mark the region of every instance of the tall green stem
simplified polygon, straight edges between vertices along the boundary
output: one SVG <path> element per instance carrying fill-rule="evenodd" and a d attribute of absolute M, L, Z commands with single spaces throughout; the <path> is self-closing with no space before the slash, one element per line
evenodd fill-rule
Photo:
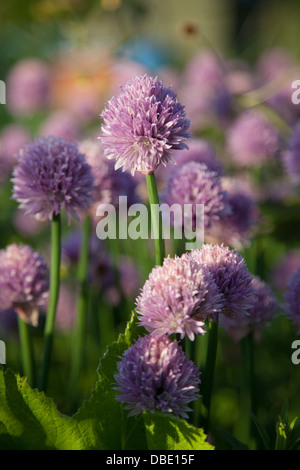
<path fill-rule="evenodd" d="M 157 188 L 156 181 L 154 173 L 146 176 L 149 197 L 151 216 L 151 220 L 153 231 L 154 240 L 155 246 L 155 257 L 156 265 L 162 265 L 163 261 L 165 257 L 165 246 L 163 236 L 162 217 L 159 208 L 160 201 L 159 200 Z"/>
<path fill-rule="evenodd" d="M 206 361 L 201 388 L 202 400 L 202 425 L 206 433 L 208 433 L 210 429 L 210 422 L 211 402 L 213 387 L 216 361 L 218 340 L 218 316 L 215 321 L 210 320 L 208 327 L 208 340 Z"/>
<path fill-rule="evenodd" d="M 27 378 L 27 380 L 30 386 L 33 386 L 35 378 L 34 375 L 34 366 L 33 347 L 30 335 L 29 326 L 23 319 L 18 316 L 18 325 L 20 342 L 21 352 L 21 357 L 23 373 Z"/>
<path fill-rule="evenodd" d="M 61 218 L 59 214 L 53 216 L 51 224 L 51 254 L 50 277 L 50 288 L 48 309 L 44 332 L 44 345 L 38 383 L 39 390 L 45 390 L 47 386 L 47 382 L 52 351 L 52 347 L 54 334 L 54 327 L 58 300 L 59 296 L 60 278 L 61 245 Z"/>
<path fill-rule="evenodd" d="M 88 214 L 84 220 L 80 255 L 78 267 L 78 272 L 79 294 L 77 305 L 77 319 L 75 327 L 73 344 L 74 346 L 72 356 L 70 388 L 71 400 L 74 404 L 78 387 L 82 362 L 84 340 L 86 329 L 86 324 L 89 298 L 88 281 L 87 277 L 88 275 L 88 269 L 90 249 L 91 218 Z"/>

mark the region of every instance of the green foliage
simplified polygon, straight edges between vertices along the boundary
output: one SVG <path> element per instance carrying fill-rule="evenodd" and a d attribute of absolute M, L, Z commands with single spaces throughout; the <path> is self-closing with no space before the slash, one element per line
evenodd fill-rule
<path fill-rule="evenodd" d="M 112 344 L 101 359 L 97 372 L 97 381 L 90 397 L 72 417 L 66 416 L 59 412 L 53 400 L 35 389 L 31 389 L 27 382 L 26 378 L 21 377 L 9 369 L 0 369 L 0 449 L 61 450 L 117 450 L 121 449 L 128 450 L 132 449 L 139 450 L 183 450 L 194 449 L 213 450 L 212 446 L 206 442 L 206 438 L 202 429 L 198 429 L 184 421 L 168 415 L 146 413 L 138 417 L 129 417 L 121 405 L 115 399 L 115 393 L 112 387 L 117 362 L 123 353 L 143 332 L 142 328 L 138 327 L 134 313 L 124 333 L 120 335 L 117 341 Z"/>

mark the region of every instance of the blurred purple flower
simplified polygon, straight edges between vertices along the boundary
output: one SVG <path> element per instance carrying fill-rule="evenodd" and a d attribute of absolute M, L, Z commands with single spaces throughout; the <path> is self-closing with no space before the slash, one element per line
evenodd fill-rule
<path fill-rule="evenodd" d="M 20 149 L 30 141 L 30 137 L 27 131 L 23 126 L 16 124 L 9 124 L 4 127 L 1 132 L 0 137 L 0 180 L 6 179 L 8 175 L 11 171 L 13 167 L 16 163 L 16 155 Z"/>
<path fill-rule="evenodd" d="M 120 287 L 123 294 L 126 298 L 134 298 L 138 293 L 140 285 L 140 274 L 137 266 L 133 260 L 129 256 L 121 255 L 119 259 L 119 267 L 118 265 Z"/>
<path fill-rule="evenodd" d="M 245 316 L 249 315 L 250 310 L 252 307 L 253 288 L 252 283 L 252 276 L 249 271 L 242 256 L 236 250 L 232 250 L 223 245 L 204 244 L 200 249 L 192 251 L 189 256 L 199 264 L 204 266 L 211 273 L 220 293 L 223 294 L 223 307 L 221 313 L 226 316 L 232 318 Z"/>
<path fill-rule="evenodd" d="M 262 115 L 254 111 L 243 111 L 237 118 L 233 124 L 229 127 L 227 135 L 227 145 L 229 154 L 233 161 L 239 166 L 254 167 L 262 164 L 275 156 L 279 149 L 280 138 L 276 128 Z"/>
<path fill-rule="evenodd" d="M 72 289 L 66 283 L 62 282 L 60 286 L 60 290 L 55 321 L 55 326 L 57 330 L 63 333 L 71 331 L 76 319 L 76 298 Z"/>
<path fill-rule="evenodd" d="M 282 159 L 285 170 L 290 180 L 294 183 L 300 183 L 300 120 L 295 126 L 292 131 L 292 135 L 288 143 L 288 148 L 282 154 Z"/>
<path fill-rule="evenodd" d="M 231 102 L 232 98 L 226 83 L 223 64 L 209 51 L 202 51 L 193 56 L 186 65 L 185 69 L 182 76 L 182 84 L 179 93 L 180 98 L 186 105 L 187 116 L 191 121 L 191 126 L 192 130 L 200 130 L 209 125 L 216 125 L 226 123 L 231 109 Z"/>
<path fill-rule="evenodd" d="M 299 107 L 292 102 L 292 96 L 293 90 L 291 87 L 292 82 L 299 77 L 299 66 L 288 50 L 280 47 L 274 47 L 263 52 L 258 61 L 256 75 L 259 82 L 257 86 L 265 87 L 269 94 L 266 96 L 265 103 L 269 106 L 291 125 L 300 117 Z"/>
<path fill-rule="evenodd" d="M 112 98 L 102 113 L 103 122 L 102 127 L 101 139 L 107 158 L 116 160 L 115 169 L 123 168 L 123 171 L 129 170 L 133 176 L 136 171 L 146 174 L 152 174 L 161 163 L 165 165 L 172 160 L 172 152 L 186 147 L 185 141 L 191 135 L 188 131 L 190 123 L 185 116 L 184 107 L 180 104 L 174 91 L 170 88 L 164 87 L 161 81 L 155 78 L 145 75 L 136 76 L 123 87 L 121 88 L 120 93 Z"/>
<path fill-rule="evenodd" d="M 236 249 L 241 249 L 249 244 L 251 238 L 259 222 L 260 215 L 257 202 L 253 193 L 243 182 L 236 179 L 228 178 L 222 178 L 222 186 L 227 195 L 227 201 L 230 211 L 219 219 L 206 235 L 206 240 L 212 243 L 222 243 Z"/>
<path fill-rule="evenodd" d="M 40 130 L 40 136 L 50 136 L 58 137 L 70 142 L 76 142 L 79 137 L 80 127 L 78 119 L 70 111 L 64 110 L 55 110 L 49 115 L 43 123 Z"/>
<path fill-rule="evenodd" d="M 11 68 L 6 81 L 7 83 L 7 104 L 8 108 L 13 115 L 20 116 L 34 113 L 43 110 L 48 107 L 51 94 L 51 73 L 48 65 L 39 59 L 31 58 L 27 58 L 20 61 Z"/>
<path fill-rule="evenodd" d="M 24 245 L 11 244 L 0 251 L 0 311 L 5 311 L 13 308 L 20 317 L 25 321 L 35 326 L 38 324 L 39 308 L 45 305 L 46 300 L 48 296 L 48 269 L 46 264 L 40 254 L 32 250 L 30 246 Z"/>
<path fill-rule="evenodd" d="M 288 282 L 290 278 L 293 273 L 300 265 L 300 251 L 294 249 L 288 251 L 277 263 L 274 268 L 272 275 L 271 282 L 274 288 L 282 292 L 286 290 Z"/>
<path fill-rule="evenodd" d="M 64 207 L 69 220 L 71 215 L 78 217 L 77 210 L 86 210 L 92 204 L 92 193 L 94 181 L 91 171 L 91 167 L 87 164 L 83 155 L 79 152 L 76 144 L 67 142 L 62 139 L 50 136 L 48 137 L 41 137 L 24 147 L 18 155 L 18 164 L 14 168 L 12 181 L 14 185 L 13 190 L 13 198 L 20 203 L 20 207 L 26 213 L 34 216 L 40 220 L 52 219 L 53 215 L 60 213 Z"/>
<path fill-rule="evenodd" d="M 149 336 L 140 338 L 126 350 L 117 366 L 118 372 L 115 376 L 116 384 L 115 388 L 119 393 L 115 400 L 128 405 L 124 408 L 130 410 L 129 415 L 136 415 L 145 411 L 155 412 L 172 413 L 179 417 L 188 418 L 187 412 L 191 411 L 187 404 L 199 398 L 200 372 L 194 363 L 189 360 L 176 341 L 172 342 L 167 336 L 157 338 Z"/>
<path fill-rule="evenodd" d="M 284 297 L 285 303 L 285 312 L 287 316 L 291 321 L 293 325 L 295 325 L 298 329 L 296 334 L 300 334 L 300 304 L 299 300 L 300 294 L 300 267 L 298 267 L 292 274 L 288 282 L 286 290 Z"/>
<path fill-rule="evenodd" d="M 195 334 L 205 334 L 205 321 L 208 316 L 214 317 L 220 310 L 222 306 L 223 296 L 219 293 L 212 276 L 205 265 L 201 265 L 194 259 L 185 254 L 181 257 L 165 258 L 163 266 L 157 266 L 153 269 L 144 285 L 140 295 L 136 301 L 138 317 L 141 326 L 145 327 L 153 336 L 161 336 L 168 334 L 179 333 L 182 339 L 186 334 L 193 341 Z"/>
<path fill-rule="evenodd" d="M 252 286 L 254 289 L 252 300 L 253 306 L 249 311 L 250 315 L 245 317 L 229 318 L 222 316 L 220 323 L 224 326 L 228 334 L 236 341 L 238 341 L 252 332 L 255 341 L 260 343 L 261 339 L 262 330 L 269 325 L 278 307 L 278 303 L 269 285 L 257 277 L 255 276 L 252 280 Z"/>
<path fill-rule="evenodd" d="M 196 205 L 200 204 L 204 204 L 204 229 L 210 229 L 220 217 L 228 212 L 228 207 L 226 201 L 226 194 L 223 189 L 221 183 L 221 179 L 217 173 L 209 170 L 205 164 L 192 161 L 185 164 L 176 171 L 171 173 L 168 183 L 161 197 L 161 201 L 171 206 L 177 203 L 181 208 L 181 212 L 183 215 L 181 224 L 183 226 L 185 222 L 184 217 L 184 204 L 192 204 L 192 219 L 191 227 L 196 230 Z M 180 222 L 175 221 L 176 224 Z"/>

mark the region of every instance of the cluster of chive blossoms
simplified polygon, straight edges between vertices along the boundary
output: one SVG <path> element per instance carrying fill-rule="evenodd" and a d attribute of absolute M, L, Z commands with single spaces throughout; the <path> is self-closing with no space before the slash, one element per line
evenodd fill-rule
<path fill-rule="evenodd" d="M 0 311 L 14 310 L 24 321 L 37 327 L 39 315 L 39 308 L 44 307 L 48 296 L 49 283 L 48 274 L 48 267 L 41 255 L 31 249 L 31 247 L 24 245 L 11 244 L 0 251 Z"/>
<path fill-rule="evenodd" d="M 252 277 L 245 264 L 243 259 L 236 251 L 224 246 L 206 244 L 200 249 L 172 258 L 165 258 L 163 265 L 154 267 L 136 302 L 139 322 L 149 333 L 126 351 L 118 364 L 118 373 L 115 377 L 119 394 L 116 399 L 127 404 L 132 414 L 137 414 L 145 410 L 153 411 L 157 409 L 174 413 L 180 417 L 187 411 L 184 405 L 192 398 L 186 395 L 185 390 L 195 390 L 195 370 L 190 363 L 184 353 L 180 351 L 180 365 L 178 361 L 178 353 L 170 357 L 166 344 L 173 344 L 168 336 L 176 333 L 180 335 L 180 340 L 187 336 L 194 341 L 195 335 L 204 334 L 207 320 L 217 321 L 218 316 L 232 319 L 250 316 L 254 291 Z M 162 364 L 162 359 L 167 355 L 167 362 Z M 175 342 L 174 349 L 178 348 L 177 342 Z M 197 381 L 200 385 L 199 372 Z M 185 388 L 181 386 L 184 379 Z"/>
<path fill-rule="evenodd" d="M 166 257 L 161 266 L 155 266 L 136 300 L 136 307 L 139 324 L 149 333 L 142 337 L 126 351 L 118 363 L 118 372 L 115 377 L 118 402 L 126 402 L 131 414 L 138 414 L 145 410 L 170 412 L 186 417 L 187 403 L 199 395 L 200 373 L 183 352 L 176 341 L 171 341 L 169 335 L 178 334 L 181 340 L 186 336 L 193 341 L 196 335 L 204 335 L 207 320 L 217 321 L 219 315 L 224 315 L 229 318 L 248 315 L 253 291 L 251 284 L 252 278 L 241 256 L 223 245 L 204 245 L 201 249 L 172 258 Z M 118 96 L 113 97 L 102 114 L 103 122 L 101 139 L 105 156 L 116 161 L 115 167 L 130 171 L 133 176 L 136 170 L 147 175 L 153 173 L 160 164 L 166 165 L 172 158 L 173 151 L 186 149 L 189 122 L 185 117 L 184 108 L 178 101 L 174 92 L 163 86 L 161 81 L 145 75 L 140 77 L 135 77 L 122 88 Z M 171 173 L 171 181 L 164 194 L 164 201 L 170 204 L 190 202 L 204 204 L 206 215 L 204 223 L 208 228 L 227 211 L 226 197 L 220 182 L 220 169 L 214 171 L 204 162 L 190 161 Z"/>

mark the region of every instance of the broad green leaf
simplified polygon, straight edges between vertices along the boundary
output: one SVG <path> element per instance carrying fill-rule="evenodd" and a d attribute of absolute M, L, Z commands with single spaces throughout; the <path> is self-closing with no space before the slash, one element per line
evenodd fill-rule
<path fill-rule="evenodd" d="M 98 370 L 98 379 L 90 398 L 83 405 L 73 417 L 64 416 L 58 411 L 54 402 L 43 393 L 29 387 L 26 380 L 8 369 L 6 371 L 0 370 L 0 449 L 96 449 L 119 449 L 132 445 L 134 437 L 138 448 L 147 448 L 144 431 L 144 427 L 133 418 L 128 419 L 120 404 L 115 399 L 115 393 L 112 389 L 113 377 L 116 371 L 116 364 L 121 354 L 127 349 L 143 330 L 137 327 L 133 315 L 124 334 L 120 335 L 118 341 L 110 346 L 100 362 Z M 125 436 L 129 436 L 126 441 Z"/>
<path fill-rule="evenodd" d="M 60 414 L 57 410 L 54 402 L 43 393 L 31 389 L 27 383 L 26 379 L 14 374 L 9 368 L 6 371 L 0 370 L 0 449 L 71 449 L 75 447 L 77 442 L 80 448 L 82 440 L 75 423 L 69 418 Z"/>
<path fill-rule="evenodd" d="M 206 441 L 207 436 L 204 433 L 202 428 L 197 428 L 191 425 L 184 420 L 169 415 L 157 413 L 156 414 L 148 413 L 144 413 L 144 419 L 146 430 L 146 434 L 149 450 L 214 450 L 214 447 Z"/>

